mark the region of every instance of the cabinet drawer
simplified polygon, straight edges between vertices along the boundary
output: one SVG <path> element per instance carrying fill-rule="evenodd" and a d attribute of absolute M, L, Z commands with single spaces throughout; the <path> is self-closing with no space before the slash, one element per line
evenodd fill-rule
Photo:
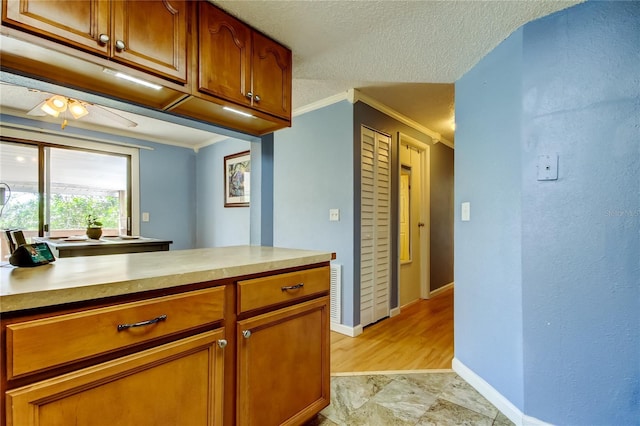
<path fill-rule="evenodd" d="M 269 306 L 301 299 L 307 296 L 328 291 L 330 286 L 330 267 L 324 267 L 248 280 L 238 281 L 238 311 L 241 313 Z"/>
<path fill-rule="evenodd" d="M 224 305 L 224 286 L 213 288 L 90 310 L 8 325 L 7 330 L 7 375 L 9 379 L 61 365 L 67 364 L 185 331 L 223 319 Z"/>

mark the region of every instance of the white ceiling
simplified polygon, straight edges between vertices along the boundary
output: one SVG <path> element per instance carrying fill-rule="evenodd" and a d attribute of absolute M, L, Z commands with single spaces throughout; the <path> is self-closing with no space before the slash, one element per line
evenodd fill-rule
<path fill-rule="evenodd" d="M 574 0 L 561 1 L 531 0 L 506 1 L 502 0 L 382 1 L 357 0 L 353 1 L 276 1 L 270 0 L 248 1 L 220 0 L 213 3 L 293 50 L 293 109 L 298 109 L 354 88 L 441 135 L 447 140 L 454 141 L 451 124 L 454 108 L 453 83 L 522 24 L 581 2 Z M 188 128 L 124 112 L 118 113 L 140 124 L 132 129 L 104 117 L 98 119 L 86 117 L 70 125 L 101 129 L 110 128 L 112 132 L 162 142 L 197 147 L 206 145 L 224 138 L 206 131 Z M 15 93 L 4 84 L 0 89 L 0 106 L 3 112 L 22 115 L 42 101 L 42 93 L 27 91 Z"/>

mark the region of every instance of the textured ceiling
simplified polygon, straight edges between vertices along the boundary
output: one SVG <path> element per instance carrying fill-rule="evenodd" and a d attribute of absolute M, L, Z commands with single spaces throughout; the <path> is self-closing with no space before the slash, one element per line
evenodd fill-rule
<path fill-rule="evenodd" d="M 293 105 L 295 109 L 341 92 L 354 88 L 441 134 L 450 142 L 454 140 L 451 124 L 454 100 L 453 83 L 515 30 L 527 22 L 573 5 L 580 1 L 523 0 L 519 1 L 421 1 L 232 1 L 222 0 L 213 2 L 228 12 L 289 47 L 293 52 Z M 449 83 L 435 85 L 425 83 Z"/>
<path fill-rule="evenodd" d="M 368 96 L 442 135 L 447 140 L 453 142 L 454 136 L 451 125 L 454 108 L 454 83 L 484 56 L 524 23 L 581 2 L 576 0 L 560 1 L 534 0 L 504 1 L 500 0 L 392 1 L 324 1 L 320 0 L 300 1 L 224 1 L 212 1 L 228 12 L 292 49 L 293 53 L 293 106 L 294 110 L 354 88 Z M 203 136 L 199 130 L 192 135 L 182 127 L 180 131 L 182 143 L 196 147 L 208 144 L 214 139 Z M 161 135 L 174 135 L 169 129 L 172 125 L 159 122 L 149 126 Z M 6 96 L 2 96 L 2 106 L 6 109 L 18 110 Z M 134 136 L 144 138 L 146 126 L 137 126 Z M 139 122 L 147 120 L 127 117 Z M 168 131 L 158 130 L 166 126 Z"/>

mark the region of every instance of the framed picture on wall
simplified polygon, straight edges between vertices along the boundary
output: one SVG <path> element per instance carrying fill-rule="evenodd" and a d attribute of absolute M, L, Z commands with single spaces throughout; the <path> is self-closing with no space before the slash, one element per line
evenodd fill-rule
<path fill-rule="evenodd" d="M 246 151 L 224 157 L 224 192 L 225 196 L 224 203 L 224 207 L 248 207 L 250 204 L 250 174 L 251 170 L 250 151 Z"/>

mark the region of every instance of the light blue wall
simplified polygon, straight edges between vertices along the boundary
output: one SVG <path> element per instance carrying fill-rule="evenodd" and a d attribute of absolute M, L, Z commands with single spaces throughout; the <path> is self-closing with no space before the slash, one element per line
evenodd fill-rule
<path fill-rule="evenodd" d="M 262 137 L 260 141 L 251 143 L 252 173 L 251 183 L 252 189 L 250 219 L 250 245 L 273 246 L 273 165 L 274 135 L 271 133 Z"/>
<path fill-rule="evenodd" d="M 523 129 L 522 151 L 523 201 L 522 218 L 525 412 L 553 424 L 640 424 L 640 2 L 597 2 L 593 1 L 529 24 L 524 28 Z M 558 181 L 542 182 L 536 181 L 536 159 L 539 154 L 558 153 L 560 172 Z"/>
<path fill-rule="evenodd" d="M 199 150 L 196 160 L 196 197 L 197 201 L 196 216 L 196 225 L 197 233 L 195 247 L 214 247 L 249 244 L 249 234 L 250 230 L 249 221 L 250 207 L 244 207 L 224 208 L 224 185 L 223 162 L 225 156 L 235 154 L 239 152 L 250 150 L 251 146 L 250 142 L 236 139 L 227 139 L 227 140 L 213 144 Z"/>
<path fill-rule="evenodd" d="M 521 197 L 521 120 L 522 30 L 513 34 L 456 83 L 456 124 L 454 250 L 455 304 L 454 308 L 455 338 L 455 357 L 481 377 L 519 408 L 523 408 L 522 336 Z M 471 202 L 471 221 L 460 222 L 460 207 L 462 202 Z"/>
<path fill-rule="evenodd" d="M 461 201 L 471 201 L 471 222 L 455 222 L 455 346 L 457 358 L 517 406 L 524 414 L 554 424 L 637 424 L 640 417 L 640 84 L 640 2 L 603 2 L 591 1 L 528 24 L 505 41 L 456 83 L 456 207 L 458 216 Z M 537 181 L 537 157 L 544 154 L 559 155 L 559 180 Z"/>
<path fill-rule="evenodd" d="M 195 222 L 195 194 L 193 190 L 195 186 L 195 152 L 190 149 L 166 145 L 147 143 L 153 150 L 140 150 L 140 212 L 148 212 L 150 216 L 150 222 L 140 222 L 140 231 L 143 236 L 156 238 L 169 239 L 174 242 L 170 247 L 173 250 L 193 248 L 196 233 Z"/>
<path fill-rule="evenodd" d="M 294 118 L 292 127 L 274 133 L 274 153 L 273 236 L 274 246 L 321 250 L 334 252 L 338 255 L 335 263 L 343 264 L 342 281 L 343 324 L 354 327 L 353 298 L 353 225 L 354 221 L 353 204 L 353 104 L 343 101 Z M 329 222 L 329 210 L 333 208 L 340 209 L 340 222 Z"/>

